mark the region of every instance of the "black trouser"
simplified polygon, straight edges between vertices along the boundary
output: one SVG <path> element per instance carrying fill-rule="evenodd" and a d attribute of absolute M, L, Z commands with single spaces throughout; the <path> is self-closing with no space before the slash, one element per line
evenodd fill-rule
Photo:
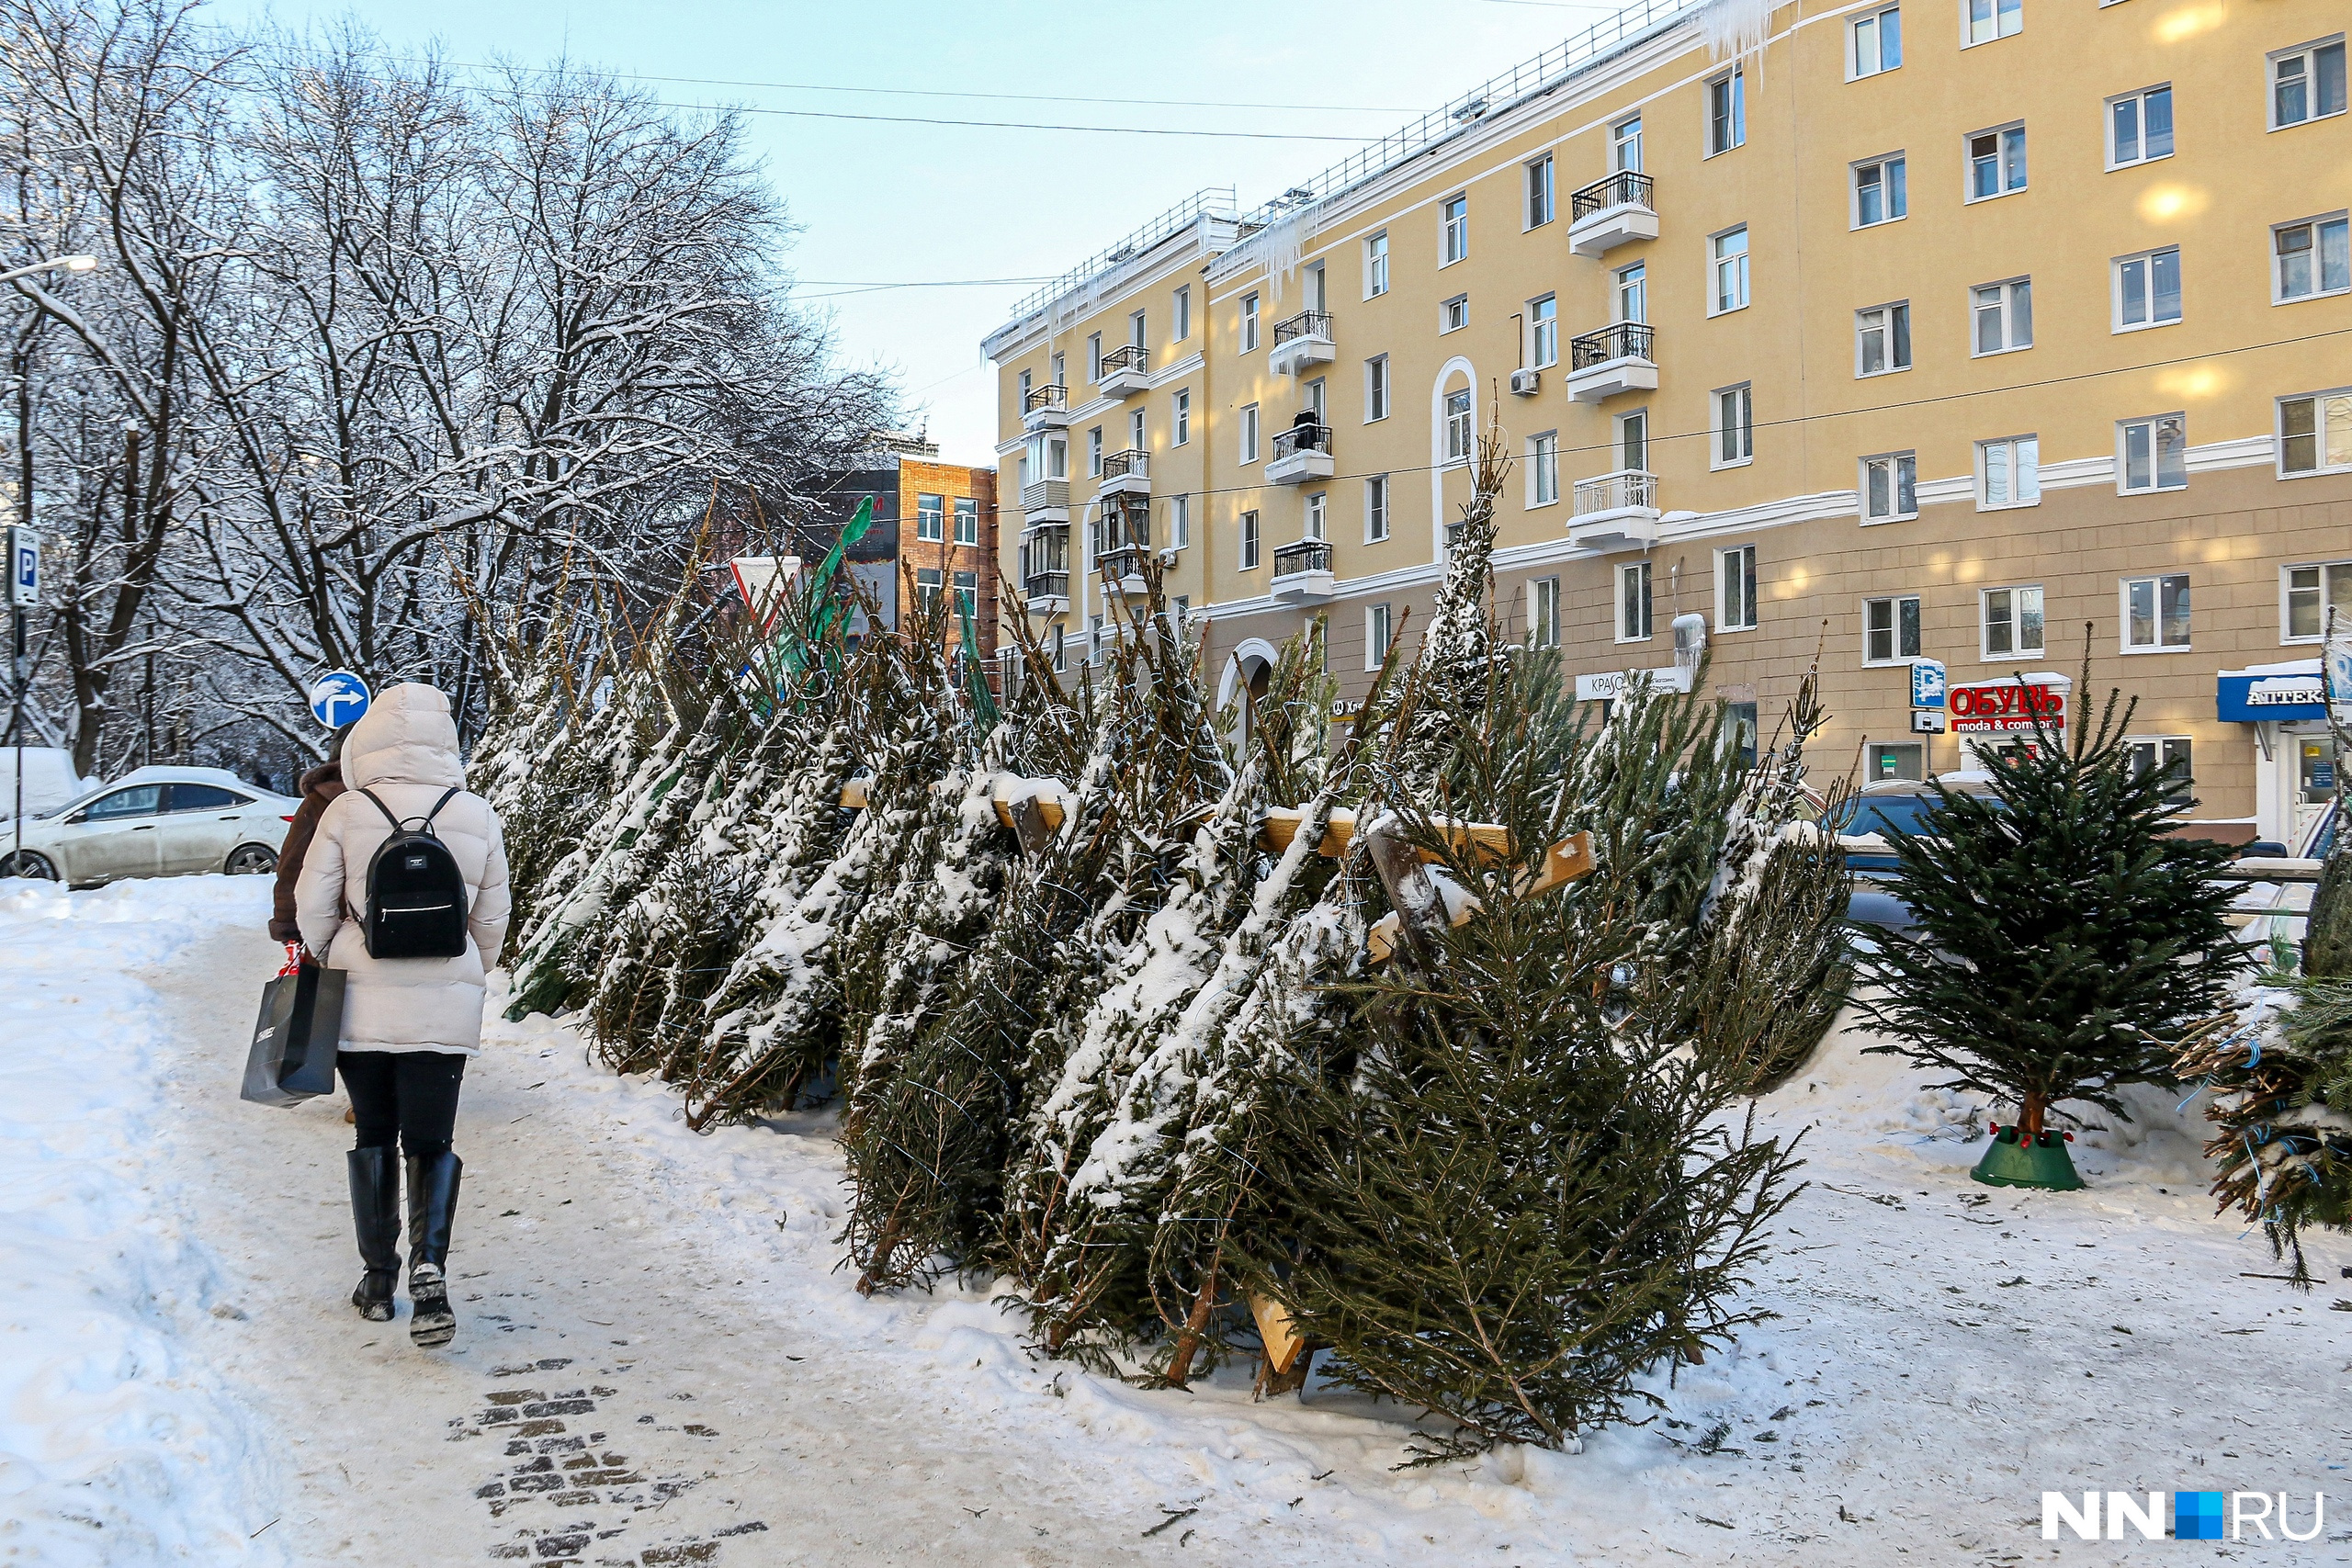
<path fill-rule="evenodd" d="M 419 1051 L 415 1052 L 342 1052 L 336 1059 L 355 1113 L 357 1148 L 391 1148 L 397 1140 L 403 1153 L 413 1158 L 449 1151 L 466 1056 L 456 1053 Z"/>

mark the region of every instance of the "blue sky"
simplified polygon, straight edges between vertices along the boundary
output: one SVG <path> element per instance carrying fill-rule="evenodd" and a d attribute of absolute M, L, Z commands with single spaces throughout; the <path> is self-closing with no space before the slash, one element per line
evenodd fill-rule
<path fill-rule="evenodd" d="M 788 262 L 809 302 L 831 312 L 842 355 L 896 372 L 911 412 L 954 460 L 992 463 L 995 387 L 978 342 L 1033 285 L 851 290 L 843 285 L 1056 276 L 1200 186 L 1235 185 L 1246 207 L 1335 162 L 1351 149 L 1589 25 L 1611 6 L 1552 4 L 1549 0 L 1195 0 L 1114 7 L 1021 0 L 847 4 L 480 0 L 218 0 L 210 14 L 231 23 L 268 16 L 293 28 L 353 16 L 396 52 L 437 39 L 452 61 L 541 62 L 560 53 L 620 73 L 701 80 L 647 84 L 667 102 L 950 119 L 1274 133 L 1340 141 L 1238 140 L 751 116 L 751 139 L 803 233 Z M 941 94 L 1036 95 L 1108 102 L 876 95 L 837 89 L 878 87 Z M 1264 107 L 1197 107 L 1135 99 L 1209 101 Z"/>

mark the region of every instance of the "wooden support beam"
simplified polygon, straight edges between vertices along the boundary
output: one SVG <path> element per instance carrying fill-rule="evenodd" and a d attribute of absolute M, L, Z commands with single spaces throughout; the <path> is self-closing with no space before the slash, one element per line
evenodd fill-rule
<path fill-rule="evenodd" d="M 1523 874 L 1519 891 L 1523 897 L 1544 894 L 1589 874 L 1597 867 L 1589 832 L 1580 832 L 1547 848 L 1543 863 L 1532 872 Z M 1374 964 L 1389 960 L 1401 942 L 1402 921 L 1394 910 L 1374 924 L 1367 934 L 1370 956 Z M 1449 913 L 1447 923 L 1453 928 L 1465 924 L 1479 909 L 1475 898 Z"/>

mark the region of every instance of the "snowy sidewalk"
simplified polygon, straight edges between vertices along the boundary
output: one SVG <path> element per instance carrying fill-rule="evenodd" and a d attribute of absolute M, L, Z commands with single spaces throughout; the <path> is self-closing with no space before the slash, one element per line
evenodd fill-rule
<path fill-rule="evenodd" d="M 235 1100 L 243 1038 L 276 952 L 259 934 L 266 885 L 203 878 L 85 893 L 0 892 L 0 966 L 12 1035 L 0 1063 L 0 1562 L 111 1562 L 1017 1563 L 1964 1563 L 2342 1560 L 2352 1533 L 2347 1359 L 2352 1249 L 2324 1238 L 2310 1296 L 2244 1273 L 2277 1272 L 2259 1239 L 2212 1217 L 2168 1098 L 2130 1147 L 2079 1146 L 2089 1191 L 2016 1195 L 1965 1181 L 1973 1148 L 1948 1135 L 1967 1111 L 1849 1038 L 1761 1109 L 1768 1123 L 1806 1135 L 1808 1189 L 1757 1292 L 1781 1317 L 1677 1381 L 1665 1422 L 1596 1435 L 1581 1455 L 1509 1451 L 1472 1464 L 1398 1472 L 1403 1416 L 1317 1384 L 1307 1399 L 1251 1404 L 1242 1366 L 1182 1393 L 1148 1393 L 1025 1355 L 1013 1321 L 980 1293 L 862 1301 L 837 1270 L 841 1161 L 820 1122 L 689 1134 L 665 1090 L 594 1069 L 572 1033 L 544 1020 L 496 1027 L 469 1074 L 458 1139 L 467 1175 L 451 1260 L 461 1328 L 450 1352 L 417 1352 L 404 1329 L 356 1317 L 340 1100 L 276 1112 Z M 2320 1544 L 2042 1543 L 2041 1490 L 2288 1489 L 2334 1486 L 2328 1535 Z"/>

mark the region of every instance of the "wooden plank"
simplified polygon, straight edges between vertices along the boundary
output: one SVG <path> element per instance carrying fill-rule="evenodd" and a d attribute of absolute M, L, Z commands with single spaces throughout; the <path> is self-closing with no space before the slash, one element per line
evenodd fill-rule
<path fill-rule="evenodd" d="M 846 782 L 842 788 L 838 805 L 844 809 L 862 810 L 867 808 L 869 778 L 864 774 Z"/>
<path fill-rule="evenodd" d="M 1270 809 L 1261 832 L 1261 840 L 1277 854 L 1286 850 L 1295 838 L 1306 815 L 1304 807 L 1274 807 Z M 1347 808 L 1334 807 L 1328 815 L 1325 835 L 1317 852 L 1327 858 L 1338 859 L 1344 855 L 1355 834 L 1356 815 Z"/>
<path fill-rule="evenodd" d="M 1548 848 L 1543 863 L 1521 891 L 1528 896 L 1537 895 L 1590 874 L 1596 867 L 1591 833 L 1581 831 Z"/>
<path fill-rule="evenodd" d="M 1263 1345 L 1268 1364 L 1276 1376 L 1288 1374 L 1306 1343 L 1286 1309 L 1275 1303 L 1252 1292 L 1249 1297 L 1250 1306 Z"/>
<path fill-rule="evenodd" d="M 1034 809 L 1035 820 L 1041 821 L 1048 833 L 1059 830 L 1066 816 L 1067 785 L 1056 779 L 1029 780 L 1013 773 L 1001 773 L 991 781 L 991 804 L 1001 822 L 1019 834 L 1023 832 L 1023 824 L 1016 817 L 1031 815 L 1027 812 L 1016 813 L 1016 806 L 1026 805 Z"/>

